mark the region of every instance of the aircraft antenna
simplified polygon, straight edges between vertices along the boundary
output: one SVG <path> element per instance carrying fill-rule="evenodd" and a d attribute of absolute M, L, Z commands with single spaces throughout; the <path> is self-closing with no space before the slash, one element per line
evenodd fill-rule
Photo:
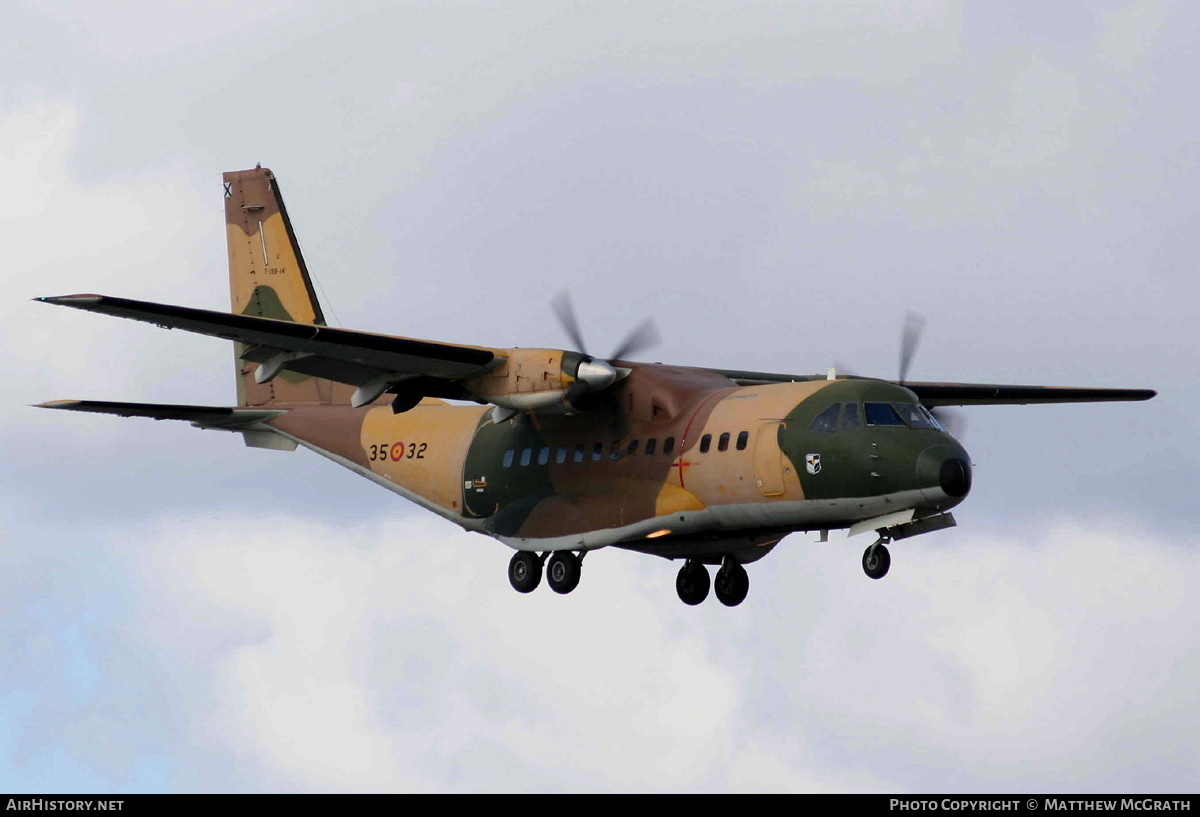
<path fill-rule="evenodd" d="M 342 323 L 333 306 L 316 273 L 310 267 L 308 271 L 310 279 L 315 283 L 317 288 L 320 292 L 321 301 L 324 306 L 327 306 L 335 322 L 333 326 L 342 327 Z M 300 249 L 300 253 L 305 254 L 298 237 L 295 237 L 296 244 Z"/>

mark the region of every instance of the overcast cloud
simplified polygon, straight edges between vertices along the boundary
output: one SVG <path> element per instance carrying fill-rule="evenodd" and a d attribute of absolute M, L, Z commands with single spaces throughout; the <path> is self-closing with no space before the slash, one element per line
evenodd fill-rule
<path fill-rule="evenodd" d="M 3 347 L 0 620 L 0 789 L 44 791 L 1195 791 L 1200 783 L 1200 652 L 1195 487 L 1200 477 L 1196 336 L 1197 12 L 1188 4 L 1144 0 L 1012 8 L 935 1 L 903 3 L 395 3 L 338 8 L 306 3 L 134 3 L 120 16 L 93 3 L 28 3 L 0 10 L 0 144 Z M 678 603 L 672 563 L 613 550 L 591 554 L 576 593 L 516 595 L 505 580 L 506 548 L 447 524 L 313 455 L 244 449 L 238 437 L 175 424 L 40 412 L 26 404 L 62 397 L 226 404 L 234 395 L 227 343 L 30 303 L 31 296 L 95 292 L 220 309 L 229 302 L 219 174 L 260 162 L 276 171 L 329 314 L 348 327 L 495 346 L 565 344 L 546 302 L 563 287 L 573 290 L 589 343 L 601 351 L 650 314 L 666 338 L 654 360 L 800 373 L 836 365 L 891 378 L 905 309 L 929 318 L 912 373 L 922 379 L 1158 388 L 1149 404 L 971 409 L 964 441 L 978 469 L 956 529 L 898 543 L 886 581 L 865 580 L 858 561 L 866 541 L 794 535 L 750 570 L 751 596 L 739 609 Z"/>

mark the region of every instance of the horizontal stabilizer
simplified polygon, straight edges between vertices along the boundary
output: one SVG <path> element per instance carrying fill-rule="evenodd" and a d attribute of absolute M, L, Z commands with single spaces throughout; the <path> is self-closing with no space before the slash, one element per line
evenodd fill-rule
<path fill-rule="evenodd" d="M 125 417 L 145 417 L 157 420 L 178 420 L 187 421 L 198 427 L 237 431 L 283 414 L 285 410 L 274 410 L 143 403 L 79 400 L 57 400 L 39 404 L 35 407 L 95 413 L 110 414 Z"/>

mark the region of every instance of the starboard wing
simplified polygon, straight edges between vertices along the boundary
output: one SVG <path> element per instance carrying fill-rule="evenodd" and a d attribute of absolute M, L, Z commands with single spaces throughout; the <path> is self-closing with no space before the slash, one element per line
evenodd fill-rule
<path fill-rule="evenodd" d="M 1133 401 L 1148 400 L 1156 395 L 1157 391 L 1146 389 L 1107 388 L 1085 388 L 1069 387 L 931 382 L 905 382 L 899 384 L 914 392 L 925 406 L 930 407 L 988 405 L 1012 405 L 1089 402 Z"/>
<path fill-rule="evenodd" d="M 1094 388 L 993 384 L 953 383 L 949 382 L 885 381 L 908 388 L 928 407 L 988 405 L 1011 405 L 1149 400 L 1158 393 L 1152 389 Z M 755 385 L 825 379 L 825 375 L 802 375 L 714 369 L 740 385 Z"/>

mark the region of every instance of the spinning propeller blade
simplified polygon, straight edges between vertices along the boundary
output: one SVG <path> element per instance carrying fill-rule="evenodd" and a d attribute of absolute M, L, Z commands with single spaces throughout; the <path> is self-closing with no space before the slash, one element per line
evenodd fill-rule
<path fill-rule="evenodd" d="M 901 384 L 905 383 L 918 344 L 926 322 L 925 318 L 916 312 L 906 312 L 900 347 L 899 380 Z"/>

